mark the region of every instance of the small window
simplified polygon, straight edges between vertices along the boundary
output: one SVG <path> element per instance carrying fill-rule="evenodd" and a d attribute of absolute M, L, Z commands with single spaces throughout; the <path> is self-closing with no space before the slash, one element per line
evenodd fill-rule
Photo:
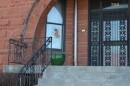
<path fill-rule="evenodd" d="M 63 7 L 62 9 L 62 3 L 60 1 L 54 6 L 53 7 L 49 13 L 47 17 L 47 22 L 55 23 L 62 24 L 63 24 L 63 9 L 62 11 Z"/>
<path fill-rule="evenodd" d="M 51 35 L 52 39 L 52 49 L 58 51 L 63 51 L 64 49 L 63 50 L 64 42 L 64 14 L 63 16 L 64 12 L 63 0 L 59 0 L 59 1 L 55 6 L 54 5 L 50 11 L 47 16 L 46 31 L 46 37 L 50 37 Z"/>

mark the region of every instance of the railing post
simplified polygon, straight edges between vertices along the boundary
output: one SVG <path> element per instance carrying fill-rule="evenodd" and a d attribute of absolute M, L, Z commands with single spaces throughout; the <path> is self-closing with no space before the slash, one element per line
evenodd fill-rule
<path fill-rule="evenodd" d="M 50 63 L 51 64 L 52 52 L 52 36 L 51 38 L 51 52 Z"/>
<path fill-rule="evenodd" d="M 8 56 L 8 66 L 10 64 L 11 52 L 11 45 L 9 40 L 9 46 L 8 53 L 9 51 Z"/>
<path fill-rule="evenodd" d="M 24 65 L 22 69 L 21 69 L 19 73 L 20 74 L 19 77 L 20 82 L 19 80 L 20 83 L 19 86 L 23 86 L 24 84 L 27 85 L 27 86 L 30 85 L 28 86 L 32 86 L 38 83 L 37 82 L 38 79 L 37 79 L 39 76 L 40 74 L 42 76 L 43 71 L 44 71 L 51 62 L 50 63 L 51 59 L 50 61 L 51 57 L 50 59 L 50 53 L 52 56 L 52 37 L 49 37 L 46 41 L 41 47 L 41 48 L 38 49 L 36 53 L 35 51 L 35 53 L 30 59 L 27 63 L 27 64 Z M 40 69 L 42 69 L 41 73 L 37 73 L 39 74 L 36 73 L 40 71 L 35 70 L 38 68 L 35 68 L 40 66 L 38 65 L 43 65 L 45 66 Z M 29 73 L 29 76 L 27 76 L 28 80 L 29 78 L 28 83 L 29 81 L 28 85 L 26 83 L 26 79 L 24 78 L 26 78 L 24 74 L 28 73 L 27 74 Z M 42 64 L 41 64 L 37 61 L 42 61 Z M 30 72 L 28 72 L 29 70 Z M 23 79 L 24 79 L 25 79 L 24 81 Z"/>
<path fill-rule="evenodd" d="M 19 79 L 20 80 L 19 83 L 20 85 L 18 86 L 23 86 L 21 85 L 22 83 L 21 79 L 22 81 L 21 77 L 22 78 L 20 74 Z"/>

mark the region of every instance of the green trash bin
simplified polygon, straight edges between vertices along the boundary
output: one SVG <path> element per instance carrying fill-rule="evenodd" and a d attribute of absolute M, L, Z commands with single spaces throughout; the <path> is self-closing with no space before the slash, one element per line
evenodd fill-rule
<path fill-rule="evenodd" d="M 52 52 L 51 63 L 53 65 L 64 65 L 65 59 L 65 53 L 63 52 Z"/>

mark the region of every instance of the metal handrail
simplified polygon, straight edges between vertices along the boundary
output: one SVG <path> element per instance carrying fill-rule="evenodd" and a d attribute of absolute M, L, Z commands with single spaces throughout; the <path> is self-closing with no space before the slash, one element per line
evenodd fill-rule
<path fill-rule="evenodd" d="M 18 76 L 19 76 L 20 85 L 18 86 L 32 86 L 36 84 L 37 84 L 37 82 L 38 78 L 42 76 L 43 72 L 51 62 L 50 63 L 50 59 L 52 54 L 51 47 L 52 49 L 52 37 L 49 37 L 41 47 L 30 59 L 23 67 L 19 72 Z"/>

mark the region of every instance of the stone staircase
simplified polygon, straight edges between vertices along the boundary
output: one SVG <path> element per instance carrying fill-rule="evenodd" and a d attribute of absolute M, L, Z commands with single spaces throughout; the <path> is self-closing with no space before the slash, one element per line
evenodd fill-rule
<path fill-rule="evenodd" d="M 113 66 L 109 67 L 105 66 L 102 67 L 98 66 L 49 66 L 43 74 L 43 77 L 41 78 L 39 78 L 38 85 L 36 86 L 130 86 L 130 67 L 121 67 Z"/>

